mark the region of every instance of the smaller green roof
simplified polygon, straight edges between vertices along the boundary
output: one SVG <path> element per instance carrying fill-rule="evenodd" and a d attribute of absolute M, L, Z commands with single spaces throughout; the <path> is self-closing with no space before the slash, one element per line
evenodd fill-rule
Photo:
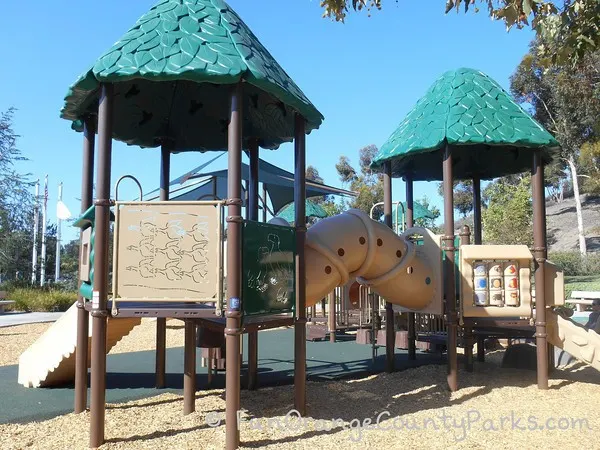
<path fill-rule="evenodd" d="M 244 97 L 243 138 L 258 138 L 262 148 L 277 148 L 281 143 L 294 140 L 294 113 L 298 112 L 306 119 L 306 133 L 320 126 L 324 118 L 232 8 L 222 0 L 159 0 L 131 29 L 99 58 L 91 68 L 78 78 L 67 94 L 61 117 L 74 122 L 74 128 L 79 129 L 81 119 L 97 113 L 100 83 L 113 83 L 115 87 L 113 137 L 128 144 L 149 147 L 158 147 L 165 138 L 172 142 L 177 151 L 200 150 L 221 150 L 227 147 L 227 125 L 229 118 L 230 87 L 242 80 Z"/>
<path fill-rule="evenodd" d="M 385 161 L 392 161 L 393 176 L 402 176 L 410 172 L 415 180 L 440 180 L 442 176 L 442 151 L 447 143 L 452 146 L 455 179 L 477 177 L 487 179 L 530 170 L 532 163 L 532 149 L 544 148 L 543 159 L 547 163 L 552 159 L 551 151 L 559 147 L 558 142 L 536 121 L 494 80 L 480 71 L 467 68 L 459 68 L 445 73 L 437 79 L 427 92 L 417 103 L 381 148 L 371 166 L 380 171 Z"/>
<path fill-rule="evenodd" d="M 423 206 L 422 204 L 416 201 L 413 201 L 413 221 L 418 219 L 423 218 L 435 219 L 435 217 L 431 211 Z M 402 219 L 403 210 L 406 216 L 407 206 L 406 202 L 401 202 L 402 206 L 398 212 L 398 215 L 400 218 L 401 221 Z M 396 218 L 396 211 L 399 207 L 395 206 L 392 211 L 392 219 L 395 224 Z"/>
<path fill-rule="evenodd" d="M 314 217 L 317 218 L 324 218 L 328 216 L 327 212 L 323 208 L 323 207 L 309 200 L 306 200 L 305 205 L 305 214 L 306 218 Z M 277 214 L 277 216 L 282 218 L 291 223 L 295 221 L 295 207 L 294 203 L 290 203 L 282 208 Z"/>

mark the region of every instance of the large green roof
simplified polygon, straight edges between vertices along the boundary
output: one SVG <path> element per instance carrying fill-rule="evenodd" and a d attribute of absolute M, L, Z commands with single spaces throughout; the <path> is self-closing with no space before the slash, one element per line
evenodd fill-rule
<path fill-rule="evenodd" d="M 416 180 L 438 180 L 442 178 L 442 155 L 446 142 L 452 146 L 455 178 L 469 178 L 476 176 L 487 179 L 530 170 L 532 163 L 532 149 L 543 148 L 545 162 L 551 161 L 551 151 L 559 146 L 557 141 L 504 91 L 498 83 L 480 71 L 466 68 L 445 72 L 418 102 L 382 147 L 373 162 L 373 167 L 380 169 L 385 161 L 392 161 L 393 176 L 402 176 L 411 171 Z"/>
<path fill-rule="evenodd" d="M 307 133 L 319 127 L 324 118 L 235 12 L 223 0 L 160 0 L 115 44 L 97 60 L 93 67 L 82 75 L 68 91 L 60 117 L 77 122 L 87 115 L 97 113 L 100 83 L 115 83 L 115 113 L 113 129 L 114 138 L 136 146 L 157 147 L 163 138 L 174 140 L 177 151 L 225 149 L 229 104 L 229 85 L 244 81 L 244 113 L 243 135 L 247 138 L 258 138 L 263 148 L 277 148 L 280 143 L 293 140 L 294 132 L 294 111 L 299 112 L 306 120 Z"/>

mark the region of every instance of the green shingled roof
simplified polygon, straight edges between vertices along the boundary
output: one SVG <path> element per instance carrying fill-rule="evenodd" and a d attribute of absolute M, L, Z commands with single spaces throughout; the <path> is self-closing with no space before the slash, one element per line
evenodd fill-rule
<path fill-rule="evenodd" d="M 299 112 L 306 120 L 307 133 L 319 127 L 324 118 L 234 11 L 223 0 L 161 0 L 156 3 L 123 37 L 97 60 L 93 67 L 82 75 L 68 91 L 60 117 L 75 121 L 74 129 L 82 118 L 97 111 L 100 83 L 115 83 L 115 116 L 113 130 L 114 138 L 136 146 L 156 147 L 165 136 L 174 140 L 177 151 L 225 149 L 229 104 L 229 85 L 244 80 L 244 113 L 243 133 L 246 138 L 257 137 L 263 148 L 277 148 L 280 143 L 292 140 L 294 133 L 294 111 Z"/>
<path fill-rule="evenodd" d="M 530 170 L 532 163 L 532 149 L 543 148 L 545 163 L 551 161 L 551 151 L 559 146 L 556 140 L 537 122 L 524 111 L 498 83 L 480 71 L 466 68 L 445 72 L 418 102 L 382 147 L 373 162 L 373 167 L 380 170 L 384 161 L 392 161 L 393 176 L 401 176 L 410 171 L 417 180 L 438 180 L 442 178 L 442 155 L 446 142 L 452 146 L 455 178 L 469 178 L 476 176 L 487 179 Z"/>

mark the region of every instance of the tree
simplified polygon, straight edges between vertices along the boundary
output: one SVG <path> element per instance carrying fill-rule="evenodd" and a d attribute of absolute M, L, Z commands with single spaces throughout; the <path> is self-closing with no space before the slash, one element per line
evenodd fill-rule
<path fill-rule="evenodd" d="M 600 142 L 594 142 L 582 145 L 579 157 L 578 166 L 586 169 L 582 170 L 585 174 L 583 182 L 582 191 L 594 195 L 600 195 Z"/>
<path fill-rule="evenodd" d="M 454 9 L 458 12 L 462 8 L 467 12 L 472 4 L 475 12 L 479 11 L 478 5 L 483 4 L 492 19 L 503 21 L 508 31 L 513 27 L 520 29 L 530 25 L 539 40 L 539 49 L 546 63 L 564 64 L 568 62 L 575 64 L 587 54 L 596 50 L 600 45 L 600 2 L 596 0 L 566 0 L 560 1 L 528 0 L 445 0 L 445 14 Z M 323 16 L 331 18 L 339 22 L 344 22 L 350 8 L 355 11 L 367 10 L 368 14 L 374 9 L 381 10 L 384 0 L 321 0 L 320 4 L 324 11 Z"/>
<path fill-rule="evenodd" d="M 324 182 L 323 178 L 320 175 L 318 169 L 311 165 L 310 165 L 306 167 L 306 179 L 312 181 L 317 182 L 323 184 Z"/>
<path fill-rule="evenodd" d="M 582 145 L 596 139 L 600 114 L 600 99 L 597 94 L 600 81 L 600 52 L 590 53 L 575 67 L 564 67 L 552 66 L 546 69 L 540 62 L 539 46 L 535 40 L 531 45 L 530 51 L 522 60 L 510 80 L 512 93 L 518 102 L 525 105 L 529 104 L 533 115 L 544 127 L 552 133 L 561 146 L 559 158 L 568 168 L 574 193 L 577 213 L 580 252 L 585 255 L 587 250 L 584 231 L 579 188 L 579 179 L 577 163 Z"/>
<path fill-rule="evenodd" d="M 351 190 L 358 193 L 357 197 L 350 201 L 348 205 L 351 208 L 357 208 L 369 214 L 374 204 L 383 201 L 383 175 L 373 172 L 370 167 L 372 160 L 378 152 L 376 145 L 369 145 L 359 150 L 359 159 L 360 171 L 358 172 L 351 166 L 349 158 L 345 156 L 340 156 L 339 161 L 336 165 L 336 169 L 340 178 L 343 183 L 349 183 Z"/>
<path fill-rule="evenodd" d="M 473 198 L 474 192 L 472 180 L 455 180 L 453 184 L 453 197 L 454 209 L 458 211 L 464 219 L 473 209 Z M 438 188 L 438 192 L 441 197 L 444 197 L 443 187 L 443 183 L 439 183 Z"/>
<path fill-rule="evenodd" d="M 328 216 L 332 216 L 341 213 L 343 208 L 340 204 L 336 203 L 333 196 L 325 195 L 326 196 L 311 197 L 310 201 L 319 204 L 327 212 Z M 309 164 L 306 169 L 306 179 L 312 181 L 324 184 L 324 179 L 321 177 L 317 168 Z M 310 224 L 316 222 L 315 217 L 308 220 Z"/>
<path fill-rule="evenodd" d="M 28 174 L 19 173 L 15 168 L 15 164 L 26 159 L 16 145 L 19 136 L 13 131 L 13 118 L 15 109 L 11 108 L 0 114 L 0 272 L 13 276 L 17 271 L 23 276 L 30 274 L 31 254 L 31 228 L 33 209 L 33 197 L 30 192 L 32 184 L 28 179 Z"/>
<path fill-rule="evenodd" d="M 531 179 L 530 175 L 522 176 L 515 186 L 514 179 L 500 178 L 486 187 L 486 193 L 489 199 L 488 207 L 483 210 L 482 215 L 484 241 L 489 244 L 503 244 L 508 245 L 513 244 L 532 245 L 533 241 L 533 210 L 531 196 Z"/>

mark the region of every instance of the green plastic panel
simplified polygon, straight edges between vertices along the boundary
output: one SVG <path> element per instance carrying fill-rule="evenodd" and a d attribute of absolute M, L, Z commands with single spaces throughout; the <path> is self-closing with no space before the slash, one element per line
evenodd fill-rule
<path fill-rule="evenodd" d="M 229 112 L 231 85 L 244 80 L 243 136 L 259 137 L 259 144 L 264 148 L 276 148 L 283 142 L 292 141 L 294 134 L 294 118 L 296 110 L 305 118 L 307 133 L 319 127 L 324 118 L 233 9 L 222 0 L 160 0 L 145 14 L 72 85 L 67 93 L 61 117 L 74 122 L 74 128 L 79 129 L 82 118 L 97 111 L 100 83 L 115 83 L 113 137 L 129 144 L 145 147 L 158 147 L 165 136 L 171 139 L 177 151 L 202 150 L 222 150 L 227 148 L 226 134 Z"/>
<path fill-rule="evenodd" d="M 461 278 L 460 267 L 460 237 L 455 235 L 454 244 L 455 250 L 454 254 L 455 274 L 455 287 L 456 297 L 458 300 L 460 293 Z M 442 261 L 445 261 L 446 254 L 445 250 L 442 250 L 442 256 L 441 254 Z M 445 264 L 443 267 L 445 268 Z"/>
<path fill-rule="evenodd" d="M 485 179 L 531 170 L 533 149 L 539 148 L 544 149 L 543 159 L 546 163 L 550 162 L 553 150 L 559 146 L 556 140 L 520 106 L 511 97 L 497 82 L 482 72 L 467 67 L 443 73 L 417 103 L 381 148 L 372 165 L 373 169 L 380 169 L 385 161 L 392 161 L 393 176 L 402 176 L 407 173 L 412 173 L 415 180 L 439 180 L 442 176 L 442 150 L 447 143 L 452 146 L 455 178 L 469 178 L 476 176 Z"/>
<path fill-rule="evenodd" d="M 88 282 L 82 282 L 80 287 L 79 292 L 85 299 L 92 300 L 94 276 L 94 268 L 95 250 L 94 246 L 95 238 L 95 206 L 91 206 L 74 222 L 73 226 L 83 229 L 88 227 L 92 227 L 90 238 L 90 246 L 89 265 L 90 269 Z M 111 222 L 115 220 L 114 212 L 110 211 L 109 220 Z"/>
<path fill-rule="evenodd" d="M 274 225 L 251 221 L 245 221 L 243 225 L 242 270 L 242 305 L 244 316 L 252 316 L 291 312 L 295 311 L 295 271 L 296 237 L 294 228 Z"/>

